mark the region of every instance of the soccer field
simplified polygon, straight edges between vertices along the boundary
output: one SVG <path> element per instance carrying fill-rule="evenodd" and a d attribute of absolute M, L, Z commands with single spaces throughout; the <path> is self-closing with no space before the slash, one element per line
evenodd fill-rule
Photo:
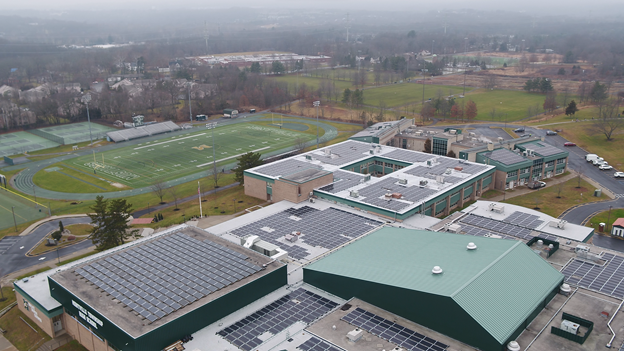
<path fill-rule="evenodd" d="M 198 132 L 171 137 L 77 158 L 65 162 L 71 167 L 79 168 L 119 183 L 135 188 L 149 186 L 157 180 L 169 180 L 211 169 L 213 162 L 212 136 L 213 130 L 201 127 Z M 249 123 L 221 126 L 214 129 L 214 137 L 215 153 L 217 165 L 223 165 L 236 162 L 237 157 L 250 151 L 265 154 L 295 145 L 299 139 L 307 141 L 314 139 L 314 135 L 277 127 Z M 307 129 L 307 125 L 301 124 L 302 129 Z"/>

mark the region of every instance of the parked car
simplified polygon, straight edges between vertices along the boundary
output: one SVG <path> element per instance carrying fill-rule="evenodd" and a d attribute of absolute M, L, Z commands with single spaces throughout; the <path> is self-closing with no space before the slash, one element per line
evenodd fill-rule
<path fill-rule="evenodd" d="M 529 189 L 538 189 L 546 186 L 546 183 L 542 181 L 534 181 L 529 183 L 528 186 Z"/>
<path fill-rule="evenodd" d="M 514 133 L 523 133 L 525 132 L 525 128 L 518 128 L 512 131 L 516 132 Z"/>
<path fill-rule="evenodd" d="M 615 178 L 624 178 L 624 172 L 615 172 L 614 175 Z"/>
<path fill-rule="evenodd" d="M 599 166 L 604 164 L 608 164 L 609 163 L 603 160 L 605 159 L 600 158 L 596 160 L 595 160 L 592 162 L 594 166 Z"/>
<path fill-rule="evenodd" d="M 546 130 L 546 135 L 548 136 L 552 136 L 557 135 L 557 132 L 549 130 L 547 132 Z"/>
<path fill-rule="evenodd" d="M 601 164 L 599 167 L 600 170 L 610 170 L 614 168 L 612 166 L 607 164 L 608 163 L 603 163 L 605 164 Z"/>
<path fill-rule="evenodd" d="M 529 137 L 532 135 L 530 134 L 524 134 L 520 135 L 520 137 Z"/>
<path fill-rule="evenodd" d="M 576 146 L 576 144 L 572 142 L 566 142 L 565 141 L 564 146 Z"/>
<path fill-rule="evenodd" d="M 601 158 L 596 154 L 587 154 L 585 157 L 585 158 L 587 162 L 592 162 L 596 159 Z"/>

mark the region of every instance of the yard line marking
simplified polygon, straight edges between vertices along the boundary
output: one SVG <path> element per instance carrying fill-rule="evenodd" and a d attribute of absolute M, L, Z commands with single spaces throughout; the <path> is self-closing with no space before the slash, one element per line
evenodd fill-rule
<path fill-rule="evenodd" d="M 164 144 L 168 143 L 185 139 L 192 138 L 202 135 L 204 135 L 207 133 L 200 133 L 200 134 L 189 136 L 183 138 L 179 138 L 171 140 L 158 143 L 150 144 L 152 145 L 147 145 L 135 148 L 133 149 L 136 150 L 141 149 L 147 147 Z"/>
<path fill-rule="evenodd" d="M 238 157 L 245 154 L 246 153 L 242 153 L 242 154 L 235 155 L 225 158 L 216 161 L 216 162 L 220 162 L 226 160 Z M 270 146 L 268 146 L 266 147 L 250 151 L 252 152 L 256 152 L 270 148 Z M 209 162 L 209 163 L 202 164 L 195 166 L 198 167 L 202 167 L 204 166 L 213 164 L 213 162 Z"/>

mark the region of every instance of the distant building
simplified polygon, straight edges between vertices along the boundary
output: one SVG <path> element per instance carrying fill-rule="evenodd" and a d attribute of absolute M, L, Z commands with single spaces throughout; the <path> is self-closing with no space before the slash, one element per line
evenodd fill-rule
<path fill-rule="evenodd" d="M 624 237 L 624 218 L 618 218 L 613 224 L 612 226 L 611 233 L 613 235 Z"/>
<path fill-rule="evenodd" d="M 404 119 L 404 118 L 397 121 L 382 122 L 374 124 L 364 130 L 357 133 L 348 139 L 359 141 L 391 146 L 396 146 L 393 139 L 396 134 L 404 131 L 414 125 L 414 119 Z"/>

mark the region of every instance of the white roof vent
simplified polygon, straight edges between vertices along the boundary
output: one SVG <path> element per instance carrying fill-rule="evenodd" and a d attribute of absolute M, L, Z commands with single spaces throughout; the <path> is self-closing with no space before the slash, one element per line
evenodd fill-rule
<path fill-rule="evenodd" d="M 477 245 L 472 242 L 470 242 L 469 244 L 468 242 L 467 249 L 470 250 L 475 250 L 477 249 Z"/>
<path fill-rule="evenodd" d="M 441 267 L 439 266 L 434 266 L 432 270 L 432 273 L 437 275 L 442 273 L 443 271 Z"/>
<path fill-rule="evenodd" d="M 507 350 L 510 351 L 520 351 L 521 348 L 520 347 L 517 341 L 510 341 L 507 346 Z"/>

